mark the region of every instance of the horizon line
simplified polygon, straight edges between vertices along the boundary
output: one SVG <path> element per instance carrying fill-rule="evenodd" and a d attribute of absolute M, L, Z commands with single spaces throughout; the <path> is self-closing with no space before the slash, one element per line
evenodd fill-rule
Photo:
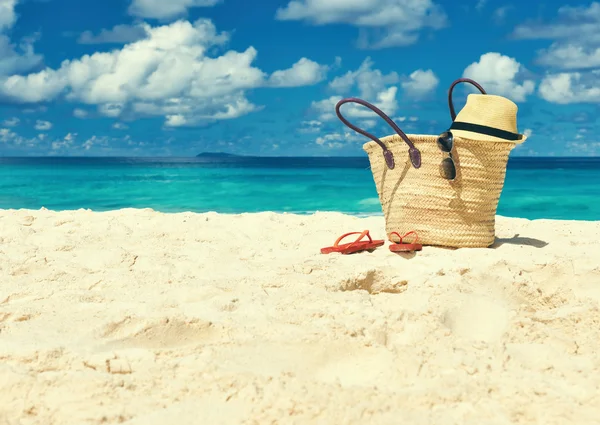
<path fill-rule="evenodd" d="M 115 156 L 111 155 L 86 155 L 88 156 L 76 155 L 56 155 L 34 156 L 0 155 L 0 158 L 29 159 L 53 158 L 58 159 L 74 158 L 99 159 L 130 158 L 147 158 L 162 159 L 166 158 L 179 159 L 205 158 L 216 159 L 241 158 L 291 158 L 304 159 L 308 158 L 327 159 L 368 159 L 367 155 L 355 156 L 326 156 L 320 155 L 316 156 L 294 155 L 275 156 L 231 154 L 226 156 L 200 156 L 196 155 L 192 156 L 137 156 L 119 155 Z M 584 156 L 570 156 L 564 155 L 547 156 L 525 155 L 515 155 L 509 157 L 509 159 L 520 158 L 555 159 L 564 158 L 590 159 L 600 158 L 600 155 Z"/>

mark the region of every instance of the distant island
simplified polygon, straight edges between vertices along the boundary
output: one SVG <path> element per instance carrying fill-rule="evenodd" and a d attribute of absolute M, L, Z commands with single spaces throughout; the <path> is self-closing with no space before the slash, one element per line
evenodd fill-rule
<path fill-rule="evenodd" d="M 218 158 L 237 157 L 241 156 L 235 154 L 219 152 L 204 152 L 197 155 L 195 156 L 197 157 Z"/>

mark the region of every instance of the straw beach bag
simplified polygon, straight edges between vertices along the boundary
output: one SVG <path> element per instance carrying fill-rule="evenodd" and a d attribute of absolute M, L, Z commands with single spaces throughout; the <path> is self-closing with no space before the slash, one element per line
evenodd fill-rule
<path fill-rule="evenodd" d="M 362 146 L 368 155 L 375 184 L 385 218 L 387 235 L 393 232 L 404 234 L 410 231 L 417 231 L 421 244 L 450 247 L 489 247 L 495 241 L 495 217 L 499 199 L 504 183 L 509 154 L 516 144 L 524 142 L 527 136 L 517 133 L 516 123 L 517 105 L 504 97 L 485 94 L 485 90 L 473 80 L 461 78 L 451 85 L 448 96 L 450 114 L 453 122 L 449 129 L 440 135 L 407 135 L 386 115 L 376 107 L 360 99 L 352 98 L 342 99 L 336 106 L 337 117 L 349 127 L 373 140 Z M 358 103 L 374 111 L 394 129 L 397 133 L 380 139 L 353 125 L 341 115 L 340 106 L 348 102 Z M 460 82 L 472 83 L 482 94 L 470 94 L 463 109 L 456 116 L 452 100 L 452 90 Z"/>

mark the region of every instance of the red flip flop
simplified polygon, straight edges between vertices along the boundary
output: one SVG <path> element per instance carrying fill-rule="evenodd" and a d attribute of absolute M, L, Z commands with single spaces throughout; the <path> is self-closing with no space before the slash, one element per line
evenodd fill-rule
<path fill-rule="evenodd" d="M 422 250 L 422 245 L 418 243 L 418 236 L 415 231 L 411 231 L 402 236 L 397 232 L 391 232 L 388 236 L 388 238 L 393 244 L 389 246 L 390 251 L 395 252 L 407 252 L 418 251 Z M 403 239 L 410 235 L 414 235 L 414 241 L 411 243 L 403 243 Z M 401 240 L 398 242 L 392 241 L 391 236 L 395 235 Z"/>
<path fill-rule="evenodd" d="M 367 250 L 371 250 L 383 245 L 386 241 L 382 240 L 373 240 L 370 235 L 368 230 L 361 232 L 355 232 L 347 233 L 339 237 L 331 247 L 326 247 L 321 249 L 321 254 L 327 254 L 336 252 L 343 254 L 349 254 Z M 349 235 L 361 235 L 353 242 L 340 245 L 339 243 Z M 361 240 L 366 236 L 368 237 L 368 241 Z"/>

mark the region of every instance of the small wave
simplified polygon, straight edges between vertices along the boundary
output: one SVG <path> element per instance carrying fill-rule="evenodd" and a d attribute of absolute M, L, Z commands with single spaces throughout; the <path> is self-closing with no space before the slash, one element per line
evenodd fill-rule
<path fill-rule="evenodd" d="M 311 215 L 317 213 L 336 213 L 353 216 L 361 218 L 383 216 L 383 212 L 359 212 L 355 211 L 333 210 L 293 210 L 283 211 L 276 210 L 272 211 L 267 211 L 279 214 L 284 214 Z M 266 211 L 254 211 L 249 213 L 258 212 L 268 212 Z"/>
<path fill-rule="evenodd" d="M 380 202 L 379 198 L 374 197 L 372 198 L 366 198 L 359 201 L 358 200 L 358 204 L 362 207 L 378 206 L 380 203 Z"/>

